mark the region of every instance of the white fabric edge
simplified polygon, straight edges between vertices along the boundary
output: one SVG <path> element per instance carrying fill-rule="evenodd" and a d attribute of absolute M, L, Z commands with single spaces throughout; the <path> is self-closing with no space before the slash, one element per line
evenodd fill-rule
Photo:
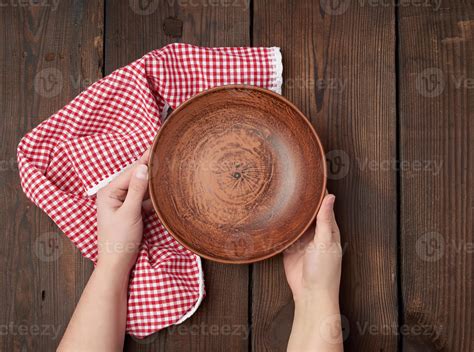
<path fill-rule="evenodd" d="M 96 194 L 99 190 L 105 187 L 117 177 L 126 170 L 133 166 L 136 162 L 134 162 L 119 171 L 108 177 L 102 180 L 97 184 L 86 191 L 87 196 L 92 196 Z"/>
<path fill-rule="evenodd" d="M 165 104 L 161 112 L 160 116 L 161 122 L 164 122 L 166 120 L 167 116 L 168 110 L 170 107 L 170 106 L 166 101 Z"/>
<path fill-rule="evenodd" d="M 204 283 L 204 278 L 201 258 L 197 255 L 195 255 L 198 267 L 199 273 L 198 280 L 199 278 L 199 297 L 195 303 L 188 312 L 187 312 L 175 323 L 173 325 L 179 324 L 183 322 L 193 315 L 199 307 L 204 298 L 205 294 Z M 87 190 L 87 195 L 91 196 L 97 193 L 101 189 L 107 186 L 109 183 L 123 172 L 133 166 L 137 162 L 133 162 L 133 163 L 129 165 L 105 179 L 101 181 L 95 186 Z"/>
<path fill-rule="evenodd" d="M 271 47 L 270 49 L 272 54 L 271 58 L 272 60 L 274 72 L 273 83 L 273 87 L 270 89 L 281 95 L 282 91 L 283 78 L 282 73 L 283 75 L 283 69 L 282 56 L 281 51 L 279 47 Z"/>
<path fill-rule="evenodd" d="M 204 279 L 203 274 L 202 263 L 201 258 L 197 255 L 194 256 L 198 259 L 197 260 L 199 272 L 199 297 L 198 299 L 192 308 L 175 323 L 172 325 L 177 325 L 182 323 L 183 322 L 193 315 L 199 307 L 204 298 Z"/>

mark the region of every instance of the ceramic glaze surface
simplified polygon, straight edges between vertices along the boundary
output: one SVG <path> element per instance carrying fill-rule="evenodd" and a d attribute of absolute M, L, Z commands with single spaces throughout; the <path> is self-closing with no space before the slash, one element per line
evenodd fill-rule
<path fill-rule="evenodd" d="M 320 142 L 311 126 L 293 105 L 277 94 L 261 89 L 242 86 L 227 86 L 213 89 L 195 96 L 172 113 L 157 135 L 150 158 L 150 194 L 156 210 L 163 224 L 178 241 L 191 250 L 202 256 L 219 262 L 242 263 L 252 262 L 267 258 L 282 251 L 297 239 L 312 222 L 319 207 L 325 190 L 325 164 L 324 155 Z"/>

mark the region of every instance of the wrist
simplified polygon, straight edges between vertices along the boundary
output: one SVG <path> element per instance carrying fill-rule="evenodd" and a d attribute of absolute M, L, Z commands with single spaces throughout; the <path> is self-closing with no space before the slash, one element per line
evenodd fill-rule
<path fill-rule="evenodd" d="M 329 308 L 335 308 L 339 309 L 339 299 L 338 294 L 333 293 L 329 290 L 323 289 L 316 290 L 311 290 L 311 292 L 306 292 L 299 295 L 294 295 L 293 297 L 295 304 L 295 309 L 298 309 L 310 311 L 324 307 Z"/>
<path fill-rule="evenodd" d="M 100 257 L 94 270 L 105 279 L 108 280 L 112 280 L 118 282 L 124 282 L 124 281 L 128 282 L 131 270 L 131 267 L 120 261 L 112 260 L 108 258 L 106 259 L 100 259 Z"/>
<path fill-rule="evenodd" d="M 306 294 L 295 298 L 295 311 L 292 331 L 287 351 L 342 351 L 342 331 L 340 314 L 338 297 L 324 290 L 318 291 L 313 290 L 310 294 Z"/>

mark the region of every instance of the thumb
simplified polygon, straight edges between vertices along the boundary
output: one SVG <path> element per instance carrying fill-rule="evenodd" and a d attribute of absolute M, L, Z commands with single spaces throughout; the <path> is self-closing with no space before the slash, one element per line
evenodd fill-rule
<path fill-rule="evenodd" d="M 328 243 L 330 242 L 339 241 L 339 230 L 336 222 L 334 213 L 333 208 L 335 200 L 335 196 L 331 194 L 325 196 L 317 216 L 315 239 L 315 243 Z"/>
<path fill-rule="evenodd" d="M 142 202 L 147 190 L 148 186 L 148 169 L 147 165 L 139 164 L 133 172 L 128 189 L 127 195 L 124 202 L 123 206 L 134 215 L 141 215 Z"/>

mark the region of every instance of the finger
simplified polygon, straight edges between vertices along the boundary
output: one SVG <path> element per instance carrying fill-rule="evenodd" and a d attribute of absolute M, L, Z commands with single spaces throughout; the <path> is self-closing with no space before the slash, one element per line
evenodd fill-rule
<path fill-rule="evenodd" d="M 339 241 L 339 230 L 336 222 L 334 213 L 333 208 L 335 200 L 335 195 L 326 195 L 323 201 L 317 216 L 315 242 L 328 242 Z"/>
<path fill-rule="evenodd" d="M 133 173 L 137 166 L 143 164 L 147 165 L 150 151 L 149 148 L 137 161 L 132 164 L 108 185 L 114 189 L 121 190 L 126 192 L 130 183 Z"/>
<path fill-rule="evenodd" d="M 128 192 L 125 200 L 123 206 L 130 212 L 132 216 L 135 215 L 137 216 L 141 215 L 141 210 L 143 199 L 147 191 L 148 185 L 148 168 L 145 164 L 141 164 L 136 167 L 133 174 L 128 187 Z"/>
<path fill-rule="evenodd" d="M 307 246 L 312 240 L 314 238 L 315 228 L 315 224 L 313 223 L 298 240 L 284 251 L 284 254 L 292 254 L 297 253 L 304 254 L 304 251 Z"/>
<path fill-rule="evenodd" d="M 142 203 L 142 207 L 145 213 L 150 213 L 154 211 L 154 208 L 151 200 L 149 199 L 145 199 Z"/>
<path fill-rule="evenodd" d="M 114 188 L 109 185 L 105 187 L 98 191 L 97 196 L 97 204 L 99 208 L 105 208 L 116 209 L 120 207 L 125 199 L 127 191 L 122 189 Z"/>

